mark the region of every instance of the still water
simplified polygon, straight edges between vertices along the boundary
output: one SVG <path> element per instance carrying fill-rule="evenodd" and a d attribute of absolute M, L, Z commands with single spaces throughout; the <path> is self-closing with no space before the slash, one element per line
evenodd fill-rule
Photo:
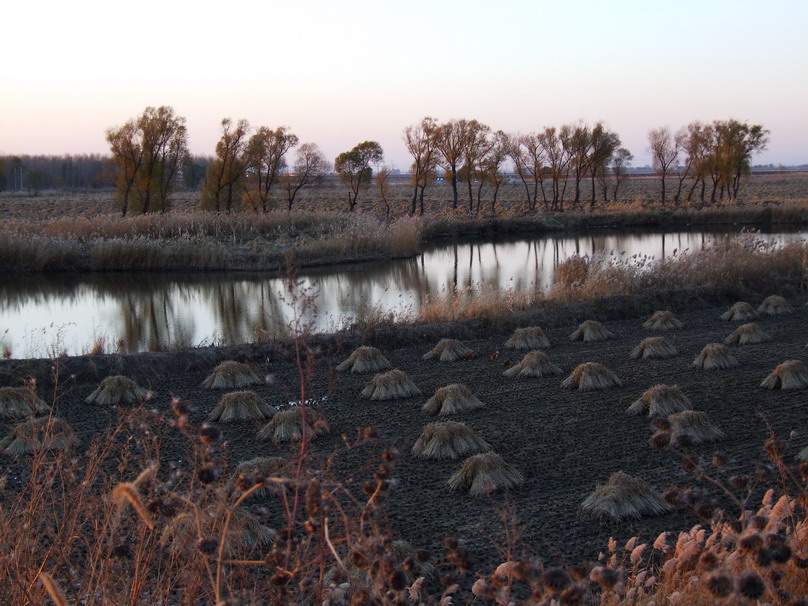
<path fill-rule="evenodd" d="M 211 273 L 177 274 L 104 274 L 3 276 L 0 285 L 0 353 L 16 358 L 49 357 L 63 353 L 78 354 L 89 352 L 97 342 L 107 352 L 130 352 L 192 346 L 254 342 L 257 337 L 288 334 L 296 319 L 310 331 L 332 331 L 349 326 L 360 312 L 376 309 L 402 317 L 417 312 L 425 296 L 439 295 L 456 288 L 489 286 L 517 291 L 551 286 L 556 266 L 571 255 L 613 255 L 621 259 L 641 255 L 659 258 L 704 248 L 719 238 L 734 237 L 736 233 L 694 232 L 655 233 L 622 231 L 579 234 L 554 234 L 535 239 L 504 240 L 481 243 L 449 243 L 431 247 L 417 258 L 367 265 L 301 271 L 296 278 L 296 296 L 289 293 L 288 282 L 273 274 Z M 761 239 L 781 242 L 806 236 L 807 231 L 782 231 L 760 234 Z"/>

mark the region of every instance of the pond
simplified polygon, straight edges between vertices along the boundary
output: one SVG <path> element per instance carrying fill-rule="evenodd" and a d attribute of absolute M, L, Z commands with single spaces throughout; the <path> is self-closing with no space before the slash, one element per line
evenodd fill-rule
<path fill-rule="evenodd" d="M 416 312 L 426 296 L 481 284 L 518 291 L 536 288 L 545 289 L 552 285 L 556 266 L 571 255 L 605 254 L 627 259 L 635 255 L 659 258 L 704 248 L 719 238 L 734 237 L 738 232 L 685 231 L 662 233 L 632 231 L 610 232 L 606 231 L 481 242 L 450 242 L 432 246 L 415 258 L 355 266 L 342 266 L 299 271 L 292 296 L 285 281 L 275 274 L 209 273 L 177 274 L 146 274 L 132 273 L 63 275 L 57 274 L 4 276 L 0 288 L 0 349 L 6 357 L 23 358 L 88 353 L 95 347 L 106 352 L 129 352 L 209 345 L 226 345 L 252 342 L 261 337 L 286 335 L 296 317 L 309 331 L 334 331 L 351 325 L 358 314 L 372 309 L 404 316 Z M 784 229 L 759 235 L 762 239 L 780 242 L 806 236 L 806 231 Z"/>

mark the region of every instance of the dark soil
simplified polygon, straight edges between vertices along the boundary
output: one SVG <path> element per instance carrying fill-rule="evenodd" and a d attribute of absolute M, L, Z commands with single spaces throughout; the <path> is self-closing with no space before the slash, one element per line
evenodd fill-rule
<path fill-rule="evenodd" d="M 671 485 L 700 486 L 719 499 L 715 489 L 682 469 L 678 454 L 651 448 L 649 418 L 626 416 L 625 409 L 647 389 L 658 383 L 675 384 L 728 435 L 721 443 L 694 448 L 708 462 L 716 448 L 727 454 L 730 462 L 724 470 L 705 467 L 721 479 L 736 473 L 750 473 L 767 459 L 762 447 L 771 432 L 784 439 L 808 425 L 805 391 L 767 391 L 759 384 L 776 365 L 788 359 L 808 360 L 804 307 L 788 316 L 762 318 L 758 322 L 773 338 L 772 342 L 731 348 L 741 365 L 728 370 L 702 371 L 690 365 L 706 343 L 720 342 L 739 325 L 718 320 L 729 305 L 711 305 L 701 310 L 678 312 L 685 328 L 656 334 L 641 328 L 650 311 L 638 304 L 631 319 L 616 319 L 605 307 L 590 317 L 602 321 L 617 336 L 614 340 L 585 344 L 567 339 L 577 326 L 580 313 L 560 312 L 546 330 L 553 346 L 545 351 L 564 371 L 564 375 L 538 379 L 506 378 L 501 375 L 508 361 L 516 364 L 524 354 L 503 349 L 511 330 L 489 328 L 487 338 L 479 338 L 480 330 L 467 329 L 465 344 L 475 351 L 476 358 L 452 363 L 421 360 L 439 338 L 462 329 L 412 329 L 407 339 L 374 339 L 384 355 L 398 368 L 409 374 L 424 396 L 387 402 L 368 401 L 358 395 L 373 376 L 331 372 L 362 339 L 347 336 L 341 341 L 321 339 L 311 345 L 316 352 L 313 371 L 304 392 L 329 419 L 333 432 L 310 443 L 316 466 L 330 461 L 330 475 L 358 490 L 358 485 L 372 477 L 384 448 L 397 450 L 392 488 L 386 501 L 392 535 L 438 553 L 446 535 L 462 538 L 474 557 L 474 569 L 489 572 L 507 557 L 506 527 L 520 526 L 524 531 L 511 557 L 530 554 L 550 563 L 575 563 L 596 558 L 611 536 L 623 541 L 637 534 L 644 541 L 653 541 L 660 532 L 690 529 L 700 519 L 685 511 L 621 524 L 605 524 L 580 518 L 579 506 L 589 493 L 618 469 L 642 478 L 661 492 Z M 201 424 L 224 393 L 199 387 L 216 364 L 228 358 L 249 361 L 260 375 L 272 375 L 272 381 L 255 389 L 271 403 L 282 407 L 300 398 L 299 376 L 293 353 L 276 344 L 183 352 L 59 359 L 58 413 L 74 427 L 84 447 L 115 420 L 117 412 L 83 403 L 105 375 L 124 374 L 156 392 L 148 407 L 168 412 L 173 396 L 193 403 L 190 421 Z M 466 384 L 488 407 L 446 419 L 463 421 L 526 477 L 523 487 L 484 499 L 448 492 L 444 484 L 462 462 L 418 460 L 410 452 L 424 425 L 435 420 L 421 412 L 421 406 L 438 388 L 454 382 Z M 220 424 L 232 464 L 258 456 L 296 457 L 296 447 L 256 441 L 257 423 Z M 565 391 L 559 385 L 577 364 L 590 361 L 603 363 L 623 381 L 623 387 L 591 392 Z M 0 386 L 17 385 L 25 375 L 37 376 L 40 395 L 48 402 L 54 397 L 53 361 L 11 360 L 0 363 Z M 679 355 L 669 360 L 631 360 L 628 354 L 641 340 L 661 333 L 679 349 Z M 799 433 L 786 456 L 787 463 L 808 443 L 808 438 Z M 178 441 L 168 443 L 162 457 L 173 462 L 182 457 Z M 379 438 L 369 442 L 357 440 L 359 429 L 369 425 L 376 429 Z M 0 453 L 0 473 L 7 473 L 21 463 Z M 10 423 L 1 423 L 0 436 L 8 431 Z"/>

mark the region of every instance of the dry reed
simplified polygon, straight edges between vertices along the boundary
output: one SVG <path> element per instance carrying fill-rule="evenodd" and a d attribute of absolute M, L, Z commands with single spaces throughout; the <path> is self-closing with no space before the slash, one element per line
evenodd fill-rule
<path fill-rule="evenodd" d="M 605 485 L 597 485 L 595 489 L 583 502 L 581 506 L 581 514 L 585 517 L 601 520 L 609 518 L 614 521 L 620 521 L 640 518 L 644 516 L 654 516 L 667 513 L 669 509 L 660 495 L 653 491 L 651 487 L 641 479 L 630 476 L 621 470 L 611 475 Z"/>
<path fill-rule="evenodd" d="M 630 354 L 630 358 L 635 359 L 639 358 L 646 359 L 665 359 L 676 356 L 678 352 L 675 346 L 670 343 L 662 336 L 645 338 Z"/>
<path fill-rule="evenodd" d="M 236 391 L 224 395 L 208 417 L 208 421 L 218 421 L 226 423 L 234 421 L 257 420 L 263 420 L 271 418 L 275 414 L 276 409 L 264 401 L 259 395 L 252 391 Z"/>
<path fill-rule="evenodd" d="M 671 443 L 677 444 L 681 442 L 681 436 L 687 436 L 689 440 L 694 444 L 700 444 L 717 440 L 725 437 L 725 433 L 714 425 L 709 422 L 708 416 L 705 412 L 692 410 L 686 410 L 668 415 L 668 420 L 671 425 Z"/>
<path fill-rule="evenodd" d="M 794 309 L 783 296 L 776 295 L 772 295 L 765 298 L 757 310 L 758 313 L 762 315 L 786 315 L 794 312 Z"/>
<path fill-rule="evenodd" d="M 477 436 L 464 422 L 446 421 L 427 424 L 412 449 L 413 454 L 419 458 L 436 459 L 454 459 L 492 450 L 486 441 Z"/>
<path fill-rule="evenodd" d="M 153 394 L 148 390 L 139 386 L 132 380 L 124 376 L 117 375 L 103 379 L 99 385 L 85 400 L 86 403 L 105 405 L 132 404 L 138 402 L 142 402 L 151 398 Z"/>
<path fill-rule="evenodd" d="M 58 417 L 42 417 L 37 419 L 27 420 L 12 427 L 8 435 L 0 441 L 0 449 L 10 455 L 18 456 L 46 450 L 62 450 L 76 445 L 78 441 L 72 428 L 68 423 Z"/>
<path fill-rule="evenodd" d="M 658 384 L 645 391 L 640 398 L 633 402 L 625 412 L 630 415 L 639 415 L 647 413 L 648 417 L 661 416 L 667 416 L 674 413 L 691 409 L 691 403 L 678 386 L 672 385 Z"/>
<path fill-rule="evenodd" d="M 778 365 L 761 383 L 761 387 L 769 389 L 803 389 L 808 386 L 808 369 L 802 361 L 796 360 L 788 360 Z"/>
<path fill-rule="evenodd" d="M 651 330 L 670 330 L 683 327 L 683 323 L 677 318 L 673 312 L 665 310 L 661 310 L 655 312 L 650 318 L 643 323 L 643 328 Z"/>
<path fill-rule="evenodd" d="M 550 347 L 550 342 L 541 327 L 537 326 L 529 327 L 517 328 L 511 337 L 504 345 L 507 349 L 526 350 L 541 349 Z"/>
<path fill-rule="evenodd" d="M 420 390 L 412 381 L 407 374 L 396 368 L 385 373 L 376 375 L 361 393 L 362 397 L 369 398 L 373 400 L 384 400 L 409 398 L 421 394 Z"/>
<path fill-rule="evenodd" d="M 301 414 L 301 407 L 294 407 L 276 413 L 269 422 L 258 432 L 258 438 L 262 440 L 274 440 L 279 442 L 290 441 L 298 441 L 302 439 L 304 430 L 303 422 L 305 419 L 305 431 L 307 440 L 313 439 L 317 436 L 330 433 L 330 426 L 324 415 L 310 408 L 305 408 L 305 414 Z"/>
<path fill-rule="evenodd" d="M 586 320 L 569 336 L 570 340 L 577 341 L 589 342 L 612 339 L 616 336 L 609 331 L 598 322 L 593 320 Z"/>
<path fill-rule="evenodd" d="M 435 393 L 422 407 L 422 411 L 430 415 L 434 415 L 443 416 L 463 412 L 485 407 L 485 403 L 481 402 L 464 384 L 455 383 L 439 388 Z"/>
<path fill-rule="evenodd" d="M 211 374 L 202 382 L 202 387 L 209 389 L 240 389 L 254 385 L 260 385 L 262 381 L 249 365 L 233 361 L 225 361 L 214 368 Z"/>
<path fill-rule="evenodd" d="M 374 372 L 391 369 L 392 365 L 380 352 L 377 348 L 368 346 L 361 346 L 352 352 L 350 356 L 336 367 L 335 370 L 340 372 L 349 371 L 353 373 Z"/>
<path fill-rule="evenodd" d="M 49 412 L 50 408 L 44 401 L 40 399 L 32 388 L 28 387 L 13 388 L 13 387 L 0 388 L 0 417 L 11 418 L 20 418 Z"/>
<path fill-rule="evenodd" d="M 740 326 L 724 339 L 724 343 L 728 345 L 738 344 L 736 345 L 756 344 L 771 341 L 771 336 L 763 330 L 755 323 L 748 323 Z"/>
<path fill-rule="evenodd" d="M 753 307 L 747 302 L 735 302 L 729 310 L 720 316 L 720 319 L 726 321 L 746 321 L 759 318 L 759 316 Z"/>
<path fill-rule="evenodd" d="M 583 391 L 604 389 L 617 386 L 622 386 L 622 383 L 616 375 L 606 367 L 599 363 L 587 362 L 577 366 L 570 375 L 561 384 L 561 388 L 576 389 Z"/>
<path fill-rule="evenodd" d="M 440 361 L 445 362 L 452 362 L 464 359 L 469 359 L 474 357 L 474 352 L 460 341 L 452 339 L 441 339 L 433 349 L 422 356 L 422 359 L 427 360 L 436 358 Z"/>
<path fill-rule="evenodd" d="M 562 369 L 550 361 L 550 358 L 542 352 L 538 351 L 532 351 L 525 355 L 523 359 L 517 364 L 507 369 L 503 372 L 503 376 L 510 377 L 520 376 L 527 377 L 540 377 L 553 374 L 556 375 L 562 374 Z"/>
<path fill-rule="evenodd" d="M 466 459 L 461 468 L 447 482 L 447 487 L 453 491 L 467 490 L 470 496 L 484 496 L 500 490 L 508 489 L 524 484 L 524 476 L 505 461 L 501 456 L 492 452 L 488 452 L 474 455 Z"/>
<path fill-rule="evenodd" d="M 738 366 L 739 362 L 731 353 L 726 345 L 719 343 L 710 343 L 704 347 L 701 353 L 692 361 L 692 366 L 706 370 L 726 369 L 732 367 Z"/>

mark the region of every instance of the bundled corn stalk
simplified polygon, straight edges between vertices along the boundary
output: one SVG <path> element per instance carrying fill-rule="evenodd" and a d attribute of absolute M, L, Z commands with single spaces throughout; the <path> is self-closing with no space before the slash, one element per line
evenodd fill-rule
<path fill-rule="evenodd" d="M 758 314 L 750 304 L 746 302 L 735 302 L 729 310 L 720 316 L 720 319 L 726 321 L 747 321 L 758 318 Z"/>
<path fill-rule="evenodd" d="M 552 374 L 557 375 L 562 374 L 563 371 L 556 365 L 552 363 L 547 355 L 539 351 L 532 351 L 524 356 L 524 358 L 516 365 L 512 366 L 504 371 L 503 375 L 507 377 L 521 376 L 528 377 L 540 377 Z"/>
<path fill-rule="evenodd" d="M 796 456 L 796 460 L 803 462 L 808 462 L 808 447 L 804 447 Z"/>
<path fill-rule="evenodd" d="M 627 414 L 636 416 L 647 413 L 648 417 L 661 416 L 667 416 L 674 413 L 691 409 L 691 403 L 678 386 L 672 385 L 658 384 L 645 391 L 640 398 L 633 402 L 627 410 Z"/>
<path fill-rule="evenodd" d="M 586 320 L 569 336 L 570 340 L 577 341 L 590 342 L 611 339 L 616 336 L 606 329 L 603 325 L 596 321 L 592 320 Z"/>
<path fill-rule="evenodd" d="M 281 475 L 286 465 L 286 460 L 282 457 L 257 457 L 240 463 L 235 469 L 226 486 L 226 493 L 231 493 L 235 490 L 247 489 L 259 482 L 264 482 L 264 478 Z M 252 498 L 265 498 L 270 496 L 270 491 L 266 486 L 262 486 L 254 491 L 251 495 Z"/>
<path fill-rule="evenodd" d="M 657 493 L 643 480 L 630 476 L 621 470 L 611 475 L 605 485 L 597 485 L 595 489 L 583 502 L 581 506 L 581 516 L 599 520 L 609 519 L 615 521 L 620 521 L 630 519 L 638 519 L 644 516 L 654 516 L 663 514 L 668 512 L 668 507 L 661 496 Z"/>
<path fill-rule="evenodd" d="M 422 394 L 420 390 L 412 381 L 407 374 L 396 368 L 385 373 L 375 375 L 371 381 L 360 394 L 362 397 L 369 398 L 373 400 L 385 400 L 407 398 Z"/>
<path fill-rule="evenodd" d="M 747 323 L 740 326 L 724 339 L 724 343 L 728 345 L 738 344 L 736 345 L 756 344 L 771 341 L 771 336 L 760 328 L 756 323 Z"/>
<path fill-rule="evenodd" d="M 465 423 L 450 421 L 427 424 L 412 449 L 414 455 L 421 458 L 434 459 L 456 459 L 462 456 L 467 456 L 491 450 L 490 446 L 481 438 L 476 435 Z"/>
<path fill-rule="evenodd" d="M 58 417 L 40 417 L 42 418 L 28 420 L 14 426 L 8 435 L 0 441 L 0 449 L 10 455 L 17 456 L 47 450 L 61 450 L 76 445 L 78 441 L 72 428 L 68 423 Z"/>
<path fill-rule="evenodd" d="M 808 386 L 808 369 L 802 361 L 796 360 L 788 360 L 778 365 L 764 380 L 760 386 L 769 389 L 803 389 Z"/>
<path fill-rule="evenodd" d="M 202 386 L 207 389 L 242 389 L 254 385 L 260 385 L 262 381 L 249 365 L 230 360 L 223 362 L 214 368 L 211 374 L 203 381 Z"/>
<path fill-rule="evenodd" d="M 330 427 L 324 415 L 310 408 L 293 407 L 276 413 L 269 422 L 259 432 L 257 437 L 261 440 L 274 440 L 279 442 L 290 441 L 298 441 L 302 439 L 305 424 L 306 439 L 310 440 L 320 435 L 330 433 Z M 305 409 L 305 413 L 300 412 Z"/>
<path fill-rule="evenodd" d="M 96 403 L 102 405 L 107 405 L 130 404 L 144 401 L 151 398 L 152 394 L 149 390 L 140 387 L 132 380 L 124 376 L 117 375 L 105 378 L 99 385 L 84 401 L 88 403 Z"/>
<path fill-rule="evenodd" d="M 796 310 L 792 307 L 784 297 L 777 295 L 771 295 L 763 300 L 763 301 L 757 310 L 759 314 L 766 315 L 784 315 L 792 313 Z"/>
<path fill-rule="evenodd" d="M 546 336 L 542 328 L 538 326 L 533 327 L 517 328 L 509 340 L 505 343 L 505 347 L 510 349 L 523 350 L 541 349 L 550 347 L 550 341 Z"/>
<path fill-rule="evenodd" d="M 484 407 L 485 406 L 464 384 L 454 383 L 438 389 L 435 393 L 422 407 L 422 411 L 433 416 L 437 415 L 442 416 L 458 413 Z"/>
<path fill-rule="evenodd" d="M 579 365 L 574 369 L 570 376 L 561 383 L 561 388 L 573 389 L 577 389 L 582 391 L 604 389 L 616 386 L 620 386 L 623 384 L 616 375 L 606 367 L 598 363 L 588 362 Z"/>
<path fill-rule="evenodd" d="M 200 513 L 184 512 L 177 515 L 165 526 L 160 536 L 160 545 L 175 554 L 189 554 L 198 550 L 199 542 L 213 536 L 220 540 L 223 527 L 223 516 L 212 517 L 206 510 L 200 508 Z M 256 517 L 240 508 L 233 512 L 224 548 L 224 554 L 229 557 L 237 555 L 245 555 L 268 546 L 274 542 L 275 534 L 270 528 L 261 524 Z M 218 549 L 218 540 L 214 548 Z"/>
<path fill-rule="evenodd" d="M 707 370 L 724 369 L 740 365 L 738 361 L 731 353 L 726 345 L 719 343 L 712 343 L 705 346 L 700 354 L 693 361 L 692 366 Z"/>
<path fill-rule="evenodd" d="M 22 387 L 18 388 L 8 387 L 0 388 L 0 417 L 13 418 L 20 418 L 49 412 L 50 408 L 44 401 L 40 399 L 33 388 L 29 387 Z"/>
<path fill-rule="evenodd" d="M 374 372 L 391 369 L 392 365 L 380 352 L 377 348 L 368 346 L 361 346 L 352 352 L 350 356 L 336 367 L 335 370 L 340 372 L 349 371 L 353 373 Z"/>
<path fill-rule="evenodd" d="M 492 452 L 488 452 L 474 455 L 466 459 L 460 470 L 453 475 L 447 482 L 448 488 L 453 491 L 467 491 L 472 496 L 484 496 L 500 490 L 509 489 L 521 485 L 524 481 L 524 477 L 510 465 L 506 463 L 500 455 Z"/>
<path fill-rule="evenodd" d="M 677 318 L 673 312 L 665 310 L 663 311 L 657 311 L 647 320 L 643 324 L 643 328 L 651 330 L 670 330 L 683 327 L 683 323 Z"/>
<path fill-rule="evenodd" d="M 683 435 L 688 437 L 694 444 L 700 444 L 717 440 L 725 437 L 725 433 L 710 422 L 707 414 L 701 411 L 687 410 L 669 415 L 668 420 L 671 425 L 671 442 L 676 443 Z"/>
<path fill-rule="evenodd" d="M 475 353 L 461 342 L 453 339 L 441 339 L 433 349 L 422 356 L 423 360 L 433 359 L 437 358 L 439 361 L 448 362 L 452 362 L 463 359 L 470 359 L 475 357 Z"/>
<path fill-rule="evenodd" d="M 678 352 L 675 346 L 670 343 L 662 336 L 645 338 L 637 347 L 633 349 L 629 356 L 633 359 L 641 358 L 644 359 L 666 359 L 677 355 Z"/>
<path fill-rule="evenodd" d="M 225 422 L 252 420 L 263 420 L 271 418 L 276 411 L 274 407 L 266 403 L 259 395 L 252 391 L 236 391 L 224 395 L 209 416 L 207 420 Z"/>

